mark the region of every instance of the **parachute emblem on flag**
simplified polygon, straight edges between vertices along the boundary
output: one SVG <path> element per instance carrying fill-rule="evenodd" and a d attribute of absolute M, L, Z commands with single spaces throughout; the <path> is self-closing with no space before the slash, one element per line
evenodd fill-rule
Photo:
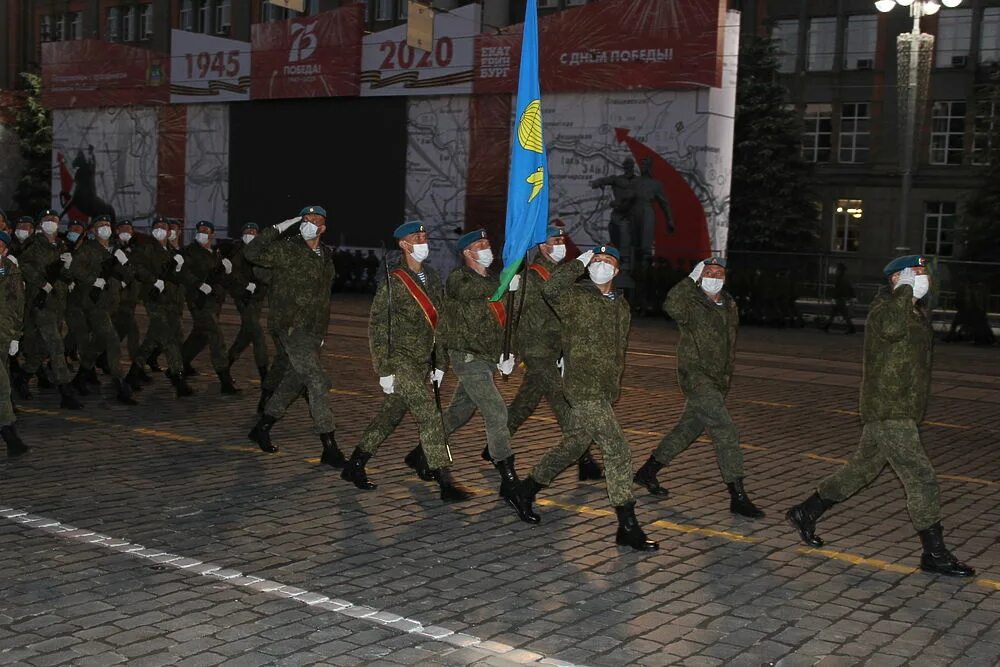
<path fill-rule="evenodd" d="M 529 175 L 525 180 L 532 186 L 532 190 L 528 199 L 529 204 L 537 196 L 544 186 L 545 178 L 545 173 L 543 167 L 538 167 L 535 172 Z"/>
<path fill-rule="evenodd" d="M 545 153 L 542 141 L 542 118 L 540 100 L 534 100 L 528 104 L 523 113 L 518 126 L 518 137 L 520 145 L 525 149 L 541 154 Z"/>

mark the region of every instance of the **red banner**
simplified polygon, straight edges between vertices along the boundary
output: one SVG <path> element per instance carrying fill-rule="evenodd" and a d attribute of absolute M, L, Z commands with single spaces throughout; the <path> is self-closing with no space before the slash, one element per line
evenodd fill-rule
<path fill-rule="evenodd" d="M 360 79 L 363 25 L 363 5 L 356 3 L 339 9 L 320 13 L 316 16 L 269 23 L 253 24 L 252 30 L 251 99 L 345 96 L 358 96 L 360 89 Z"/>
<path fill-rule="evenodd" d="M 43 103 L 47 108 L 61 108 L 116 107 L 167 103 L 169 99 L 169 56 L 152 50 L 98 40 L 81 40 L 46 43 L 42 45 L 42 69 Z"/>
<path fill-rule="evenodd" d="M 664 0 L 656 2 L 638 2 L 634 0 L 602 0 L 579 8 L 550 14 L 539 20 L 540 73 L 542 92 L 645 89 L 656 90 L 720 86 L 723 30 L 727 0 Z M 521 24 L 507 29 L 502 35 L 479 34 L 476 44 L 475 93 L 513 92 L 515 88 L 521 47 Z"/>

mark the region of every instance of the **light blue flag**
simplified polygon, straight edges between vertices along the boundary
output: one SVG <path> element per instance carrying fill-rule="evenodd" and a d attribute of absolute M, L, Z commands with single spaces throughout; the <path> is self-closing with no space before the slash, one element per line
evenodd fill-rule
<path fill-rule="evenodd" d="M 521 57 L 519 71 L 515 121 L 512 138 L 511 166 L 509 176 L 505 240 L 503 251 L 504 268 L 501 274 L 499 287 L 492 299 L 497 301 L 507 290 L 511 279 L 518 271 L 528 249 L 545 241 L 548 222 L 548 173 L 544 142 L 539 80 L 537 10 L 536 0 L 528 0 L 523 32 Z"/>

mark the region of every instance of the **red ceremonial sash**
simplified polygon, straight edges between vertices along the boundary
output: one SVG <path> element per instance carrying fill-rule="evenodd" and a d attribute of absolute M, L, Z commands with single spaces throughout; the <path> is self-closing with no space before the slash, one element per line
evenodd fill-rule
<path fill-rule="evenodd" d="M 427 321 L 430 325 L 432 329 L 436 330 L 438 319 L 438 311 L 426 293 L 422 288 L 407 272 L 402 269 L 397 268 L 390 273 L 399 278 L 410 294 L 420 307 Z"/>
<path fill-rule="evenodd" d="M 547 281 L 551 277 L 551 272 L 543 266 L 539 264 L 531 263 L 528 268 L 536 273 L 543 281 Z"/>
<path fill-rule="evenodd" d="M 505 328 L 506 326 L 507 315 L 506 310 L 502 302 L 498 301 L 488 301 L 489 306 L 491 309 L 501 328 Z"/>

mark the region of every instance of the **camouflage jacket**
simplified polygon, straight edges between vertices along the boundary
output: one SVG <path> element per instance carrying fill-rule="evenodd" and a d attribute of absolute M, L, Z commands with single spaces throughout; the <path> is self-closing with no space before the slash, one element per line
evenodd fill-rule
<path fill-rule="evenodd" d="M 150 285 L 144 283 L 137 277 L 134 264 L 133 266 L 131 279 L 121 289 L 119 297 L 119 308 L 134 308 L 142 299 L 144 295 L 143 293 Z M 139 246 L 134 236 L 133 239 L 128 243 L 115 242 L 115 247 L 125 252 L 129 259 L 129 263 L 135 263 Z"/>
<path fill-rule="evenodd" d="M 17 262 L 9 257 L 3 257 L 0 261 L 3 273 L 0 277 L 0 341 L 6 344 L 13 340 L 20 340 L 23 332 L 23 323 L 25 304 L 25 290 L 21 272 Z"/>
<path fill-rule="evenodd" d="M 181 271 L 181 281 L 186 289 L 186 296 L 189 304 L 195 304 L 204 300 L 204 295 L 199 289 L 202 284 L 209 284 L 212 288 L 212 292 L 208 297 L 220 302 L 225 296 L 223 289 L 224 270 L 221 263 L 221 258 L 217 250 L 205 248 L 193 240 L 180 251 L 185 260 Z"/>
<path fill-rule="evenodd" d="M 860 409 L 863 422 L 897 419 L 912 419 L 919 422 L 923 419 L 930 389 L 932 357 L 932 332 L 928 317 L 912 303 L 913 292 L 909 285 L 890 291 L 885 287 L 872 303 L 866 323 Z"/>
<path fill-rule="evenodd" d="M 140 297 L 147 303 L 152 301 L 158 304 L 183 304 L 184 298 L 184 292 L 182 271 L 177 271 L 177 265 L 173 258 L 177 252 L 168 245 L 162 245 L 158 242 L 139 245 L 134 251 L 131 260 L 134 264 L 135 275 L 138 283 L 142 285 Z M 164 280 L 164 291 L 156 296 L 152 296 L 152 291 L 157 280 Z"/>
<path fill-rule="evenodd" d="M 679 324 L 680 338 L 677 349 L 677 368 L 679 384 L 684 393 L 694 392 L 705 385 L 713 387 L 725 395 L 729 391 L 735 360 L 736 342 L 739 320 L 735 300 L 724 290 L 718 303 L 709 298 L 692 279 L 685 277 L 670 290 L 663 305 L 663 310 Z"/>
<path fill-rule="evenodd" d="M 74 253 L 69 273 L 75 284 L 71 298 L 76 305 L 86 310 L 96 307 L 113 314 L 118 307 L 123 283 L 128 283 L 132 278 L 133 266 L 131 262 L 122 266 L 114 255 L 115 248 L 112 244 L 106 248 L 96 240 L 86 240 Z M 101 290 L 96 303 L 91 296 L 93 286 L 98 277 L 105 280 L 105 288 Z"/>
<path fill-rule="evenodd" d="M 445 339 L 446 349 L 471 354 L 477 358 L 496 364 L 499 360 L 502 352 L 504 326 L 500 324 L 494 309 L 500 306 L 491 306 L 490 299 L 499 285 L 498 278 L 489 274 L 482 276 L 464 265 L 451 271 L 446 283 L 445 306 L 446 316 Z"/>
<path fill-rule="evenodd" d="M 268 277 L 268 270 L 256 267 L 246 259 L 245 251 L 248 246 L 240 240 L 234 243 L 234 249 L 229 258 L 233 267 L 231 273 L 225 277 L 225 285 L 233 299 L 244 300 L 249 298 L 260 300 L 265 296 Z M 247 291 L 247 285 L 252 282 L 256 285 L 253 294 Z"/>
<path fill-rule="evenodd" d="M 369 343 L 374 369 L 377 375 L 386 376 L 403 369 L 417 371 L 423 373 L 429 370 L 432 359 L 438 369 L 447 370 L 447 362 L 443 338 L 438 335 L 444 325 L 444 291 L 438 274 L 425 264 L 423 270 L 427 283 L 422 283 L 416 274 L 409 270 L 403 261 L 397 268 L 405 272 L 416 286 L 420 287 L 437 312 L 436 328 L 432 325 L 421 306 L 400 277 L 392 273 L 388 281 L 382 280 L 377 289 L 370 312 L 369 327 Z M 390 345 L 390 316 L 391 320 L 391 350 Z"/>
<path fill-rule="evenodd" d="M 563 354 L 565 362 L 564 388 L 568 401 L 616 401 L 620 391 L 620 381 L 624 368 L 628 336 L 630 328 L 630 311 L 628 301 L 620 294 L 613 299 L 602 294 L 592 282 L 576 283 L 577 279 L 586 271 L 581 262 L 573 260 L 566 262 L 555 270 L 542 289 L 544 298 L 553 307 L 561 323 Z"/>
<path fill-rule="evenodd" d="M 518 326 L 516 333 L 516 349 L 520 357 L 543 363 L 554 363 L 562 355 L 561 327 L 559 320 L 555 312 L 543 296 L 542 290 L 548 279 L 530 266 L 537 265 L 543 273 L 550 275 L 559 265 L 539 255 L 529 267 L 525 284 L 520 288 L 524 290 L 523 297 L 523 307 L 517 322 Z M 523 295 L 515 293 L 514 300 L 519 301 Z"/>
<path fill-rule="evenodd" d="M 336 276 L 332 252 L 321 243 L 318 247 L 320 255 L 309 247 L 299 234 L 281 239 L 277 228 L 269 227 L 261 232 L 253 242 L 244 249 L 245 258 L 257 266 L 270 270 L 269 309 L 269 328 L 275 332 L 303 328 L 321 339 L 325 337 L 330 322 L 330 298 L 333 282 Z"/>
<path fill-rule="evenodd" d="M 58 238 L 53 244 L 43 237 L 35 240 L 25 247 L 18 258 L 21 273 L 25 282 L 25 295 L 26 303 L 31 306 L 38 293 L 47 282 L 53 287 L 47 296 L 44 308 L 63 317 L 68 293 L 68 285 L 71 279 L 60 259 L 60 255 L 68 250 Z"/>

